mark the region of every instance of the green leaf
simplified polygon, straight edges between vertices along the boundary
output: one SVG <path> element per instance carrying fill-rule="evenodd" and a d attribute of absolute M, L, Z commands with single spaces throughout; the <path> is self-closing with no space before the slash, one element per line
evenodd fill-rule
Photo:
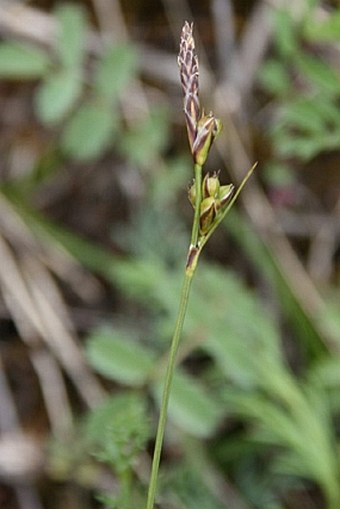
<path fill-rule="evenodd" d="M 322 136 L 317 133 L 310 133 L 306 135 L 299 135 L 286 133 L 278 136 L 274 139 L 274 145 L 278 155 L 283 158 L 290 157 L 298 157 L 305 161 L 309 160 L 328 148 L 334 147 L 334 141 L 336 147 L 336 140 L 340 138 L 337 136 L 334 140 L 334 136 Z"/>
<path fill-rule="evenodd" d="M 322 113 L 321 115 L 317 105 L 317 100 L 310 98 L 299 98 L 298 100 L 287 103 L 281 111 L 281 116 L 278 123 L 281 128 L 283 126 L 293 128 L 295 133 L 298 130 L 307 133 L 322 133 L 325 129 L 325 125 Z"/>
<path fill-rule="evenodd" d="M 81 94 L 82 88 L 82 82 L 80 74 L 77 70 L 69 69 L 65 69 L 49 74 L 46 80 L 42 83 L 37 92 L 36 99 L 36 105 L 37 113 L 41 121 L 47 124 L 57 123 L 62 120 L 71 109 Z"/>
<path fill-rule="evenodd" d="M 334 94 L 339 94 L 340 90 L 340 86 L 339 82 L 340 78 L 340 74 L 337 72 L 326 62 L 317 57 L 312 56 L 305 53 L 303 54 L 296 54 L 294 57 L 295 64 L 298 70 L 305 80 L 309 81 L 317 87 L 317 89 L 325 93 Z"/>
<path fill-rule="evenodd" d="M 135 73 L 137 60 L 136 54 L 133 48 L 129 45 L 124 44 L 108 48 L 98 63 L 94 81 L 94 87 L 99 96 L 107 99 L 111 101 L 118 99 L 119 95 L 129 84 Z"/>
<path fill-rule="evenodd" d="M 168 140 L 168 117 L 167 112 L 163 109 L 159 109 L 152 112 L 151 116 L 140 122 L 133 128 L 129 131 L 125 132 L 119 143 L 119 148 L 123 155 L 139 166 L 148 165 L 165 146 Z"/>
<path fill-rule="evenodd" d="M 291 82 L 288 74 L 286 69 L 282 63 L 276 60 L 267 60 L 260 70 L 258 74 L 258 78 L 262 86 L 268 91 L 274 95 L 282 95 L 288 93 L 291 88 Z"/>
<path fill-rule="evenodd" d="M 338 145 L 340 126 L 340 115 L 329 96 L 324 97 L 321 93 L 316 96 L 304 98 L 300 98 L 293 102 L 291 101 L 281 108 L 281 113 L 272 131 L 272 137 L 275 149 L 281 157 L 299 157 L 306 161 L 323 151 L 335 149 Z"/>
<path fill-rule="evenodd" d="M 310 97 L 305 98 L 301 97 L 294 101 L 289 102 L 285 106 L 281 108 L 281 115 L 277 123 L 278 127 L 292 127 L 296 133 L 296 129 L 309 133 L 313 133 L 324 134 L 332 128 L 340 127 L 340 115 L 338 110 L 335 106 L 333 100 L 319 93 L 318 96 Z"/>
<path fill-rule="evenodd" d="M 90 452 L 100 460 L 112 465 L 116 471 L 121 472 L 132 467 L 136 457 L 145 446 L 146 441 L 150 433 L 149 424 L 146 409 L 146 399 L 144 395 L 128 391 L 108 398 L 98 407 L 88 414 L 84 428 L 85 434 L 90 443 Z"/>
<path fill-rule="evenodd" d="M 263 168 L 263 175 L 266 180 L 266 182 L 273 186 L 277 187 L 294 186 L 296 182 L 295 178 L 292 173 L 290 166 L 280 162 L 276 160 L 272 160 L 265 164 Z"/>
<path fill-rule="evenodd" d="M 173 422 L 177 424 L 184 431 L 198 437 L 207 437 L 212 435 L 216 428 L 221 418 L 221 409 L 219 403 L 210 396 L 199 381 L 182 372 L 175 372 L 169 402 L 169 416 Z M 158 400 L 160 401 L 163 386 L 163 382 L 155 385 L 155 393 Z"/>
<path fill-rule="evenodd" d="M 319 43 L 322 42 L 340 42 L 340 10 L 336 10 L 332 13 L 328 13 L 326 19 L 320 21 L 317 16 L 311 17 L 308 18 L 308 22 L 305 24 L 304 31 L 304 36 L 310 41 Z"/>
<path fill-rule="evenodd" d="M 146 382 L 154 363 L 154 356 L 146 348 L 142 346 L 122 332 L 121 333 L 110 329 L 103 328 L 94 332 L 88 340 L 86 348 L 86 354 L 89 361 L 94 368 L 101 374 L 111 379 L 123 384 L 136 385 L 141 385 Z"/>
<path fill-rule="evenodd" d="M 337 290 L 333 296 L 329 296 L 318 318 L 319 321 L 322 325 L 323 329 L 329 331 L 329 335 L 332 337 L 335 344 L 335 348 L 338 353 L 340 345 L 340 310 L 339 303 L 340 299 L 340 294 Z"/>
<path fill-rule="evenodd" d="M 333 125 L 340 126 L 340 113 L 338 108 L 337 108 L 333 98 L 329 97 L 329 95 L 319 94 L 316 101 L 314 98 L 314 106 L 315 108 L 323 118 L 326 123 Z"/>
<path fill-rule="evenodd" d="M 175 271 L 175 277 L 167 277 L 166 270 L 161 260 L 149 260 L 137 257 L 126 260 L 117 261 L 112 269 L 115 278 L 115 282 L 125 295 L 138 301 L 150 308 L 156 310 L 168 310 L 170 299 L 176 313 L 178 301 L 174 289 L 181 290 L 176 279 L 181 273 Z"/>
<path fill-rule="evenodd" d="M 200 331 L 203 349 L 212 357 L 228 379 L 241 386 L 247 387 L 261 385 L 263 381 L 263 373 L 270 365 L 274 371 L 281 369 L 282 361 L 282 353 L 279 346 L 279 338 L 274 322 L 261 305 L 260 301 L 232 274 L 213 266 L 202 264 L 194 282 L 194 288 L 191 298 L 190 310 L 186 322 L 185 330 Z M 261 362 L 259 362 L 258 352 L 261 352 Z"/>
<path fill-rule="evenodd" d="M 269 248 L 266 242 L 262 240 L 240 214 L 236 214 L 235 210 L 229 215 L 228 222 L 222 224 L 228 229 L 239 246 L 247 255 L 253 264 L 260 277 L 264 279 L 273 292 L 274 299 L 277 299 L 281 306 L 284 318 L 292 326 L 296 339 L 303 347 L 304 351 L 307 355 L 308 359 L 316 359 L 325 352 L 324 333 L 324 329 L 320 329 L 320 321 L 318 316 L 307 314 L 304 303 L 297 299 L 295 292 L 291 287 L 291 283 L 286 277 L 272 252 Z M 266 313 L 267 319 L 271 316 Z M 276 342 L 277 332 L 274 337 Z"/>
<path fill-rule="evenodd" d="M 301 475 L 320 483 L 327 490 L 339 489 L 337 481 L 337 460 L 332 445 L 332 438 L 327 419 L 319 418 L 318 412 L 315 412 L 313 407 L 294 382 L 296 399 L 286 399 L 290 402 L 286 407 L 260 395 L 239 392 L 224 394 L 228 408 L 232 408 L 235 413 L 247 417 L 248 423 L 251 418 L 259 425 L 254 435 L 255 440 L 270 444 L 276 444 L 283 448 L 284 458 L 287 452 L 291 458 L 289 462 L 285 461 L 285 468 L 292 467 L 293 471 L 285 471 L 291 475 Z"/>
<path fill-rule="evenodd" d="M 63 133 L 62 140 L 62 148 L 67 154 L 75 159 L 83 161 L 95 159 L 101 155 L 109 147 L 110 143 L 113 139 L 114 132 L 117 127 L 117 119 L 113 112 L 102 106 L 94 103 L 86 103 L 77 111 L 67 124 Z"/>
<path fill-rule="evenodd" d="M 197 440 L 192 440 L 191 448 L 195 448 L 195 451 L 190 452 L 193 457 L 190 463 L 176 461 L 175 464 L 162 474 L 161 485 L 162 496 L 165 502 L 168 498 L 171 502 L 170 507 L 175 507 L 183 509 L 226 509 L 227 506 L 217 500 L 215 487 L 208 483 L 206 473 L 211 467 L 209 462 L 202 458 L 201 449 L 197 444 Z M 240 507 L 236 501 L 233 508 Z"/>
<path fill-rule="evenodd" d="M 298 51 L 298 47 L 297 34 L 296 28 L 292 14 L 288 10 L 282 9 L 277 9 L 274 14 L 274 24 L 275 42 L 278 50 L 283 57 L 288 57 L 294 54 Z"/>
<path fill-rule="evenodd" d="M 66 4 L 57 7 L 56 16 L 59 23 L 59 29 L 58 40 L 56 48 L 57 55 L 58 55 L 63 66 L 68 67 L 79 68 L 81 67 L 84 54 L 85 46 L 86 19 L 82 8 L 74 4 Z"/>
<path fill-rule="evenodd" d="M 340 388 L 340 358 L 338 354 L 337 356 L 330 358 L 325 358 L 315 365 L 312 369 L 310 373 L 310 379 L 313 380 L 323 387 L 337 389 L 338 392 Z"/>
<path fill-rule="evenodd" d="M 0 44 L 0 77 L 8 79 L 32 79 L 41 77 L 48 71 L 50 64 L 50 60 L 47 54 L 43 51 L 30 45 L 7 42 Z"/>

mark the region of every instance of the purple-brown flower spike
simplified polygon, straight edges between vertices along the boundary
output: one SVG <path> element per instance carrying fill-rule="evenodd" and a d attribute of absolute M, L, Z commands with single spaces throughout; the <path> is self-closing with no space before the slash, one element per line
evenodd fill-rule
<path fill-rule="evenodd" d="M 198 165 L 203 166 L 207 158 L 211 145 L 215 138 L 219 133 L 222 127 L 221 121 L 215 118 L 211 112 L 207 115 L 200 110 L 199 91 L 199 73 L 198 62 L 193 35 L 193 24 L 186 21 L 183 27 L 181 36 L 180 49 L 178 57 L 178 62 L 180 70 L 180 76 L 184 97 L 184 111 L 189 142 L 194 161 Z"/>
<path fill-rule="evenodd" d="M 180 70 L 180 76 L 184 98 L 184 110 L 190 147 L 192 151 L 197 129 L 197 124 L 200 116 L 199 87 L 199 76 L 198 59 L 195 47 L 195 42 L 193 36 L 193 23 L 190 24 L 186 21 L 182 29 L 180 45 L 180 49 L 178 57 L 178 63 Z"/>

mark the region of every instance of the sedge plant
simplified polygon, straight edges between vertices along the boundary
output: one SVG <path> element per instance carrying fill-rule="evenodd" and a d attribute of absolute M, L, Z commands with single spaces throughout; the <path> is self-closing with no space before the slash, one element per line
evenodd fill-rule
<path fill-rule="evenodd" d="M 211 112 L 207 114 L 201 109 L 199 97 L 199 70 L 198 61 L 193 34 L 193 24 L 186 21 L 182 29 L 178 59 L 181 83 L 183 91 L 184 112 L 189 144 L 193 160 L 194 174 L 193 182 L 188 191 L 188 196 L 194 210 L 191 239 L 187 254 L 184 277 L 181 293 L 176 323 L 171 343 L 164 384 L 154 450 L 146 509 L 154 509 L 161 453 L 162 449 L 172 382 L 176 362 L 176 358 L 188 304 L 191 285 L 197 266 L 198 260 L 203 248 L 215 230 L 228 213 L 254 170 L 256 164 L 249 170 L 236 192 L 233 184 L 221 185 L 218 172 L 207 173 L 203 177 L 203 167 L 207 159 L 211 146 L 221 130 L 223 124 Z"/>

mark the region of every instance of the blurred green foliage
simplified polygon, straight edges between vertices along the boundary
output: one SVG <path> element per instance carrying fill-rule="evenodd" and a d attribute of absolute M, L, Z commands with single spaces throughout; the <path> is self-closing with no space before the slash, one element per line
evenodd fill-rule
<path fill-rule="evenodd" d="M 245 429 L 238 437 L 239 451 L 232 461 L 227 462 L 229 441 L 230 451 L 235 450 L 235 437 L 221 436 L 225 457 L 219 450 L 220 445 L 216 444 L 217 459 L 228 466 L 229 476 L 234 474 L 242 489 L 249 472 L 249 462 L 253 464 L 256 472 L 256 461 L 266 457 L 266 488 L 256 494 L 255 486 L 248 486 L 245 494 L 256 507 L 280 507 L 278 493 L 287 491 L 287 479 L 308 479 L 321 488 L 331 509 L 337 507 L 340 500 L 339 467 L 331 401 L 331 393 L 326 374 L 340 369 L 340 358 L 335 359 L 322 356 L 308 369 L 301 380 L 295 377 L 286 363 L 277 328 L 256 297 L 229 272 L 207 264 L 201 267 L 196 281 L 185 331 L 184 351 L 199 348 L 211 361 L 190 381 L 183 375 L 175 380 L 169 414 L 172 424 L 178 426 L 179 432 L 199 437 L 214 436 L 222 418 L 239 417 L 245 422 Z M 143 369 L 144 383 L 148 386 L 148 374 L 158 373 L 157 365 L 163 366 L 162 356 L 158 359 L 144 348 L 140 351 L 142 343 L 150 343 L 150 339 L 132 334 L 128 341 L 125 334 L 113 330 L 93 335 L 88 345 L 88 355 L 95 368 L 121 383 L 136 383 L 128 378 L 134 371 L 136 377 Z M 143 271 L 142 260 L 138 261 L 139 273 L 148 274 L 143 281 L 139 277 L 137 288 L 130 288 L 136 278 L 136 262 L 131 259 L 131 273 L 127 261 L 122 272 L 117 263 L 115 268 L 121 289 L 128 288 L 128 296 L 137 299 L 143 305 L 149 305 L 157 315 L 156 336 L 160 339 L 168 337 L 174 316 L 173 285 L 174 275 L 167 268 Z M 149 360 L 135 369 L 136 359 L 145 359 L 147 354 Z M 240 466 L 247 459 L 248 467 L 242 472 Z M 264 502 L 267 497 L 270 501 L 277 498 L 275 505 Z M 122 356 L 124 348 L 130 354 Z M 204 393 L 210 393 L 208 400 Z M 133 348 L 131 341 L 137 342 Z"/>
<path fill-rule="evenodd" d="M 52 55 L 45 50 L 22 43 L 4 42 L 0 44 L 0 77 L 9 79 L 40 78 L 35 97 L 35 110 L 40 121 L 48 127 L 59 127 L 61 131 L 60 147 L 68 157 L 82 161 L 89 161 L 99 157 L 116 141 L 121 119 L 118 109 L 118 102 L 125 88 L 135 76 L 137 60 L 135 52 L 131 45 L 123 44 L 108 47 L 98 58 L 94 57 L 93 71 L 85 71 L 84 63 L 86 51 L 86 31 L 88 27 L 85 14 L 82 8 L 73 4 L 58 5 L 55 13 L 59 29 L 56 43 Z"/>
<path fill-rule="evenodd" d="M 336 29 L 339 25 L 339 9 L 330 10 L 325 18 L 318 14 L 319 2 L 304 0 L 296 10 L 293 6 L 274 10 L 274 43 L 271 57 L 265 61 L 258 74 L 259 82 L 274 100 L 273 120 L 270 126 L 270 136 L 273 146 L 273 160 L 271 164 L 271 171 L 267 172 L 268 178 L 277 178 L 277 173 L 283 175 L 290 170 L 287 162 L 293 158 L 303 162 L 307 162 L 321 153 L 337 149 L 339 145 L 340 127 L 340 115 L 338 105 L 340 97 L 340 74 L 328 43 L 339 41 L 339 33 Z M 275 165 L 277 172 L 272 171 Z"/>

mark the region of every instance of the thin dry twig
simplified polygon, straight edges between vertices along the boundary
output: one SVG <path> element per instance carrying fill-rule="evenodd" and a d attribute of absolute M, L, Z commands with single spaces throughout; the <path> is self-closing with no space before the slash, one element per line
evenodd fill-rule
<path fill-rule="evenodd" d="M 15 323 L 21 338 L 27 344 L 29 351 L 29 356 L 38 378 L 51 428 L 52 433 L 57 437 L 61 437 L 67 435 L 73 427 L 73 419 L 72 412 L 64 380 L 59 365 L 52 355 L 43 344 L 39 345 L 39 341 L 36 330 L 21 312 L 20 308 L 16 305 L 16 300 L 7 292 L 3 290 L 3 296 L 8 309 Z"/>
<path fill-rule="evenodd" d="M 217 60 L 217 71 L 218 79 L 222 81 L 226 80 L 228 76 L 232 59 L 235 52 L 235 41 L 234 10 L 231 0 L 213 0 L 211 7 L 213 26 L 215 39 Z"/>
<path fill-rule="evenodd" d="M 84 400 L 91 407 L 96 405 L 103 395 L 103 390 L 85 363 L 77 343 L 74 327 L 59 291 L 49 272 L 45 267 L 42 260 L 52 261 L 49 256 L 51 251 L 44 252 L 44 247 L 34 237 L 22 220 L 4 197 L 0 195 L 0 230 L 9 237 L 19 253 L 26 253 L 24 257 L 19 261 L 6 243 L 4 239 L 0 236 L 0 256 L 2 260 L 0 267 L 0 281 L 10 303 L 15 302 L 11 308 L 15 318 L 26 339 L 35 337 L 42 338 L 58 358 L 74 380 Z M 65 256 L 62 261 L 68 266 L 70 260 Z M 38 302 L 42 302 L 39 306 Z"/>
<path fill-rule="evenodd" d="M 40 321 L 39 326 L 42 330 L 44 339 L 66 370 L 73 381 L 83 399 L 90 408 L 97 406 L 104 396 L 104 392 L 99 383 L 85 363 L 83 356 L 79 347 L 75 333 L 69 330 L 63 318 L 67 313 L 66 309 L 60 297 L 59 292 L 52 279 L 48 271 L 32 257 L 26 257 L 23 262 L 22 268 L 26 283 L 33 301 L 37 315 Z"/>
<path fill-rule="evenodd" d="M 103 0 L 92 0 L 99 23 L 100 31 L 104 43 L 111 44 L 124 41 L 129 41 L 130 39 L 128 31 L 120 5 L 119 1 Z M 127 93 L 122 96 L 121 101 L 123 114 L 128 124 L 133 125 L 137 120 L 145 117 L 149 112 L 149 104 L 142 83 L 137 77 L 129 85 Z M 135 99 L 132 102 L 131 97 Z"/>
<path fill-rule="evenodd" d="M 23 341 L 29 346 L 29 354 L 41 385 L 43 396 L 50 390 L 46 385 L 52 375 L 55 381 L 58 379 L 58 384 L 53 387 L 55 399 L 51 401 L 44 401 L 50 418 L 50 422 L 52 429 L 57 435 L 61 433 L 69 431 L 72 421 L 70 406 L 62 377 L 59 372 L 59 367 L 51 356 L 49 363 L 49 379 L 46 380 L 45 373 L 40 369 L 43 357 L 45 358 L 45 363 L 50 354 L 44 349 L 43 345 L 39 345 L 39 333 L 32 322 L 21 310 L 28 305 L 34 312 L 34 306 L 29 303 L 29 296 L 26 292 L 26 287 L 22 279 L 20 271 L 10 250 L 6 245 L 3 239 L 0 236 L 0 258 L 3 265 L 8 273 L 8 280 L 19 288 L 17 295 L 12 291 L 8 291 L 3 283 L 5 283 L 0 271 L 1 286 L 4 299 Z M 18 306 L 18 299 L 21 300 L 21 306 Z M 22 303 L 24 298 L 27 304 Z M 54 405 L 52 410 L 49 405 Z M 59 414 L 54 413 L 58 409 Z"/>
<path fill-rule="evenodd" d="M 0 355 L 0 478 L 5 478 L 7 482 L 12 484 L 20 509 L 42 509 L 42 505 L 37 490 L 29 481 L 35 477 L 41 470 L 43 462 L 42 450 L 37 441 L 31 439 L 23 432 L 10 387 L 7 380 L 5 369 Z"/>
<path fill-rule="evenodd" d="M 0 193 L 0 229 L 11 244 L 24 251 L 29 251 L 47 267 L 62 280 L 70 286 L 74 292 L 80 296 L 84 301 L 88 300 L 94 295 L 98 295 L 100 288 L 98 281 L 92 275 L 85 271 L 77 261 L 63 248 L 46 240 L 39 242 L 34 236 L 28 226 L 15 208 L 4 195 Z"/>
<path fill-rule="evenodd" d="M 238 91 L 240 106 L 246 105 L 248 96 L 253 89 L 258 70 L 267 51 L 272 38 L 272 25 L 270 21 L 270 17 L 271 13 L 267 5 L 263 1 L 256 4 L 246 26 L 237 51 L 234 56 L 234 60 L 231 64 L 231 70 L 228 75 L 227 82 L 233 89 Z"/>
<path fill-rule="evenodd" d="M 91 407 L 95 406 L 103 397 L 103 392 L 99 384 L 86 365 L 81 354 L 75 337 L 65 325 L 64 320 L 67 315 L 66 310 L 61 303 L 57 290 L 47 270 L 35 259 L 27 255 L 25 260 L 19 265 L 5 240 L 0 235 L 0 285 L 6 293 L 10 295 L 18 309 L 35 331 L 37 337 L 41 337 L 57 357 L 77 387 L 85 402 Z M 58 308 L 63 311 L 58 314 Z M 55 299 L 52 305 L 51 298 Z"/>
<path fill-rule="evenodd" d="M 178 39 L 178 34 L 181 29 L 183 24 L 183 20 L 193 20 L 193 15 L 191 9 L 187 0 L 162 0 L 163 5 L 164 9 L 167 19 L 170 30 L 175 41 L 179 40 Z M 196 42 L 198 39 L 196 36 Z"/>
<path fill-rule="evenodd" d="M 45 45 L 46 43 L 51 44 L 56 40 L 57 32 L 57 27 L 56 23 L 52 17 L 44 13 L 38 9 L 26 6 L 21 3 L 9 0 L 0 0 L 0 32 L 7 36 L 12 36 L 24 39 L 33 40 L 38 43 Z"/>
<path fill-rule="evenodd" d="M 330 278 L 332 273 L 333 263 L 332 264 L 340 239 L 340 198 L 335 206 L 332 215 L 334 218 L 333 222 L 329 217 L 324 217 L 319 220 L 318 228 L 316 228 L 312 237 L 309 251 L 308 264 L 307 264 L 309 272 L 314 281 L 323 284 L 329 283 Z"/>
<path fill-rule="evenodd" d="M 129 39 L 128 34 L 122 11 L 118 0 L 112 2 L 112 0 L 92 0 L 92 2 L 98 22 L 100 31 L 100 35 L 103 40 L 104 44 L 110 44 Z"/>
<path fill-rule="evenodd" d="M 1 356 L 0 357 L 0 406 L 1 410 L 0 415 L 0 429 L 1 433 L 6 433 L 20 426 L 20 424 L 16 408 L 9 385 L 7 379 L 5 372 L 4 367 Z"/>

